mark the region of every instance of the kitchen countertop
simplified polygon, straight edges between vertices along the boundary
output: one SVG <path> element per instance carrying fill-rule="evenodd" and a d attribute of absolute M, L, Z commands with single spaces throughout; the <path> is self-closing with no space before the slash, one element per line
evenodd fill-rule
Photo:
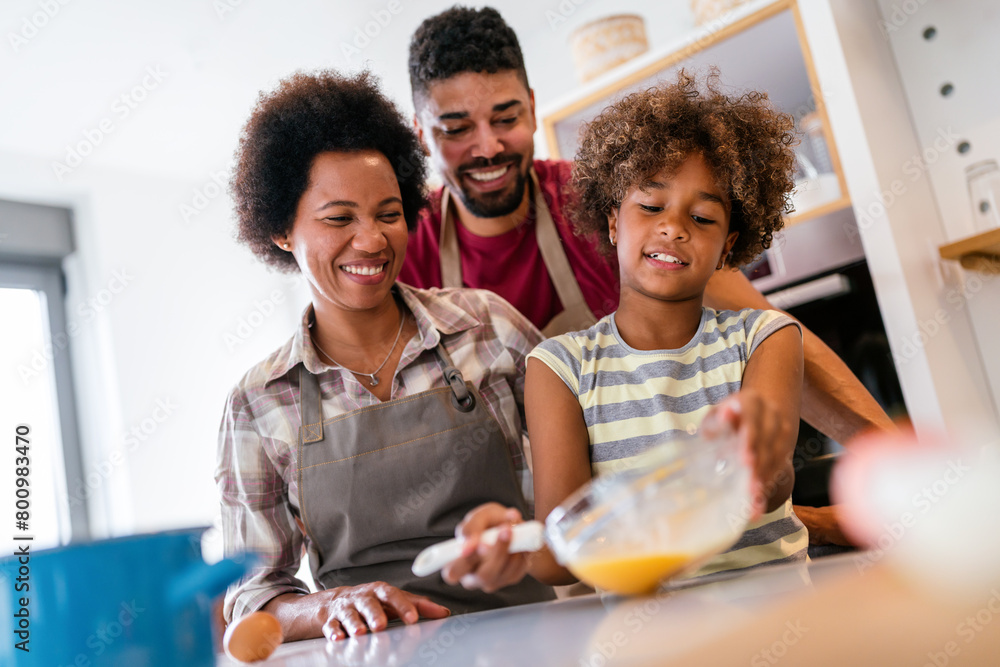
<path fill-rule="evenodd" d="M 985 585 L 981 597 L 963 599 L 941 598 L 905 582 L 878 558 L 861 552 L 816 559 L 807 565 L 769 567 L 696 585 L 678 585 L 655 595 L 633 598 L 588 596 L 477 613 L 409 626 L 393 626 L 382 632 L 331 643 L 321 638 L 281 645 L 263 667 L 304 667 L 314 665 L 382 665 L 598 667 L 618 664 L 773 665 L 787 656 L 787 664 L 830 665 L 857 664 L 929 664 L 996 665 L 1000 654 L 1000 617 L 1000 591 Z M 229 667 L 240 664 L 219 655 L 217 667 Z"/>

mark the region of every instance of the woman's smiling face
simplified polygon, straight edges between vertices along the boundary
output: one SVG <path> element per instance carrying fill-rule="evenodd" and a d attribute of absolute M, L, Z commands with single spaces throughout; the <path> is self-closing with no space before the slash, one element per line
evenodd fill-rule
<path fill-rule="evenodd" d="M 616 244 L 621 271 L 622 288 L 659 300 L 676 301 L 701 298 L 708 281 L 732 247 L 739 233 L 729 231 L 731 206 L 727 192 L 721 186 L 701 155 L 696 153 L 688 156 L 674 172 L 661 170 L 643 183 L 630 187 L 619 208 L 608 215 L 610 233 Z"/>
<path fill-rule="evenodd" d="M 354 311 L 371 309 L 384 303 L 401 268 L 407 243 L 407 230 L 397 178 L 387 158 L 377 150 L 354 152 L 324 152 L 316 156 L 310 169 L 307 188 L 299 200 L 294 222 L 287 236 L 273 239 L 281 248 L 287 243 L 310 287 L 315 305 L 320 308 L 325 303 L 346 310 Z"/>

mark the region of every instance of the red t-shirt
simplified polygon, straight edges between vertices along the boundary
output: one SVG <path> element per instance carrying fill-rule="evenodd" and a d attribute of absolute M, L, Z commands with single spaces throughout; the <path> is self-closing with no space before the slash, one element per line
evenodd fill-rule
<path fill-rule="evenodd" d="M 473 234 L 455 218 L 464 286 L 491 290 L 506 299 L 540 329 L 563 310 L 554 285 L 546 269 L 537 242 L 533 207 L 523 224 L 499 236 L 483 237 Z M 619 297 L 619 274 L 616 260 L 602 257 L 589 240 L 575 234 L 566 214 L 571 162 L 534 160 L 534 168 L 568 260 L 586 301 L 595 316 L 599 318 L 617 310 Z M 398 280 L 419 288 L 442 287 L 439 248 L 442 192 L 440 188 L 430 195 L 430 206 L 421 212 L 416 229 L 410 232 L 406 257 Z"/>

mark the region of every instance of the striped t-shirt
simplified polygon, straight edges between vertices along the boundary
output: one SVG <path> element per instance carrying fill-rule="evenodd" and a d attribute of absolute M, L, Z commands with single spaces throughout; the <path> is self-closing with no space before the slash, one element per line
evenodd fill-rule
<path fill-rule="evenodd" d="M 672 350 L 636 350 L 624 342 L 617 329 L 613 314 L 603 318 L 589 329 L 554 337 L 542 342 L 528 355 L 542 362 L 558 375 L 578 399 L 589 434 L 592 471 L 595 476 L 629 467 L 642 452 L 657 444 L 682 434 L 695 433 L 709 408 L 740 389 L 747 362 L 759 344 L 774 332 L 788 325 L 798 326 L 794 320 L 778 311 L 746 309 L 736 312 L 704 308 L 697 334 L 682 348 Z M 790 498 L 785 504 L 750 525 L 737 544 L 705 565 L 697 574 L 747 568 L 779 561 L 804 560 L 808 542 L 807 530 L 793 512 Z"/>

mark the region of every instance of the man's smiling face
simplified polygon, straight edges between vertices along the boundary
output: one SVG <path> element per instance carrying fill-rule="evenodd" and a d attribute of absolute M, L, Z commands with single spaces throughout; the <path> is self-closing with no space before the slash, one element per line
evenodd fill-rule
<path fill-rule="evenodd" d="M 514 70 L 505 70 L 493 74 L 466 72 L 429 84 L 426 95 L 417 101 L 417 127 L 421 142 L 428 151 L 432 165 L 442 176 L 445 183 L 473 215 L 484 218 L 495 218 L 513 213 L 525 199 L 527 178 L 533 157 L 533 136 L 536 126 L 533 94 Z"/>

